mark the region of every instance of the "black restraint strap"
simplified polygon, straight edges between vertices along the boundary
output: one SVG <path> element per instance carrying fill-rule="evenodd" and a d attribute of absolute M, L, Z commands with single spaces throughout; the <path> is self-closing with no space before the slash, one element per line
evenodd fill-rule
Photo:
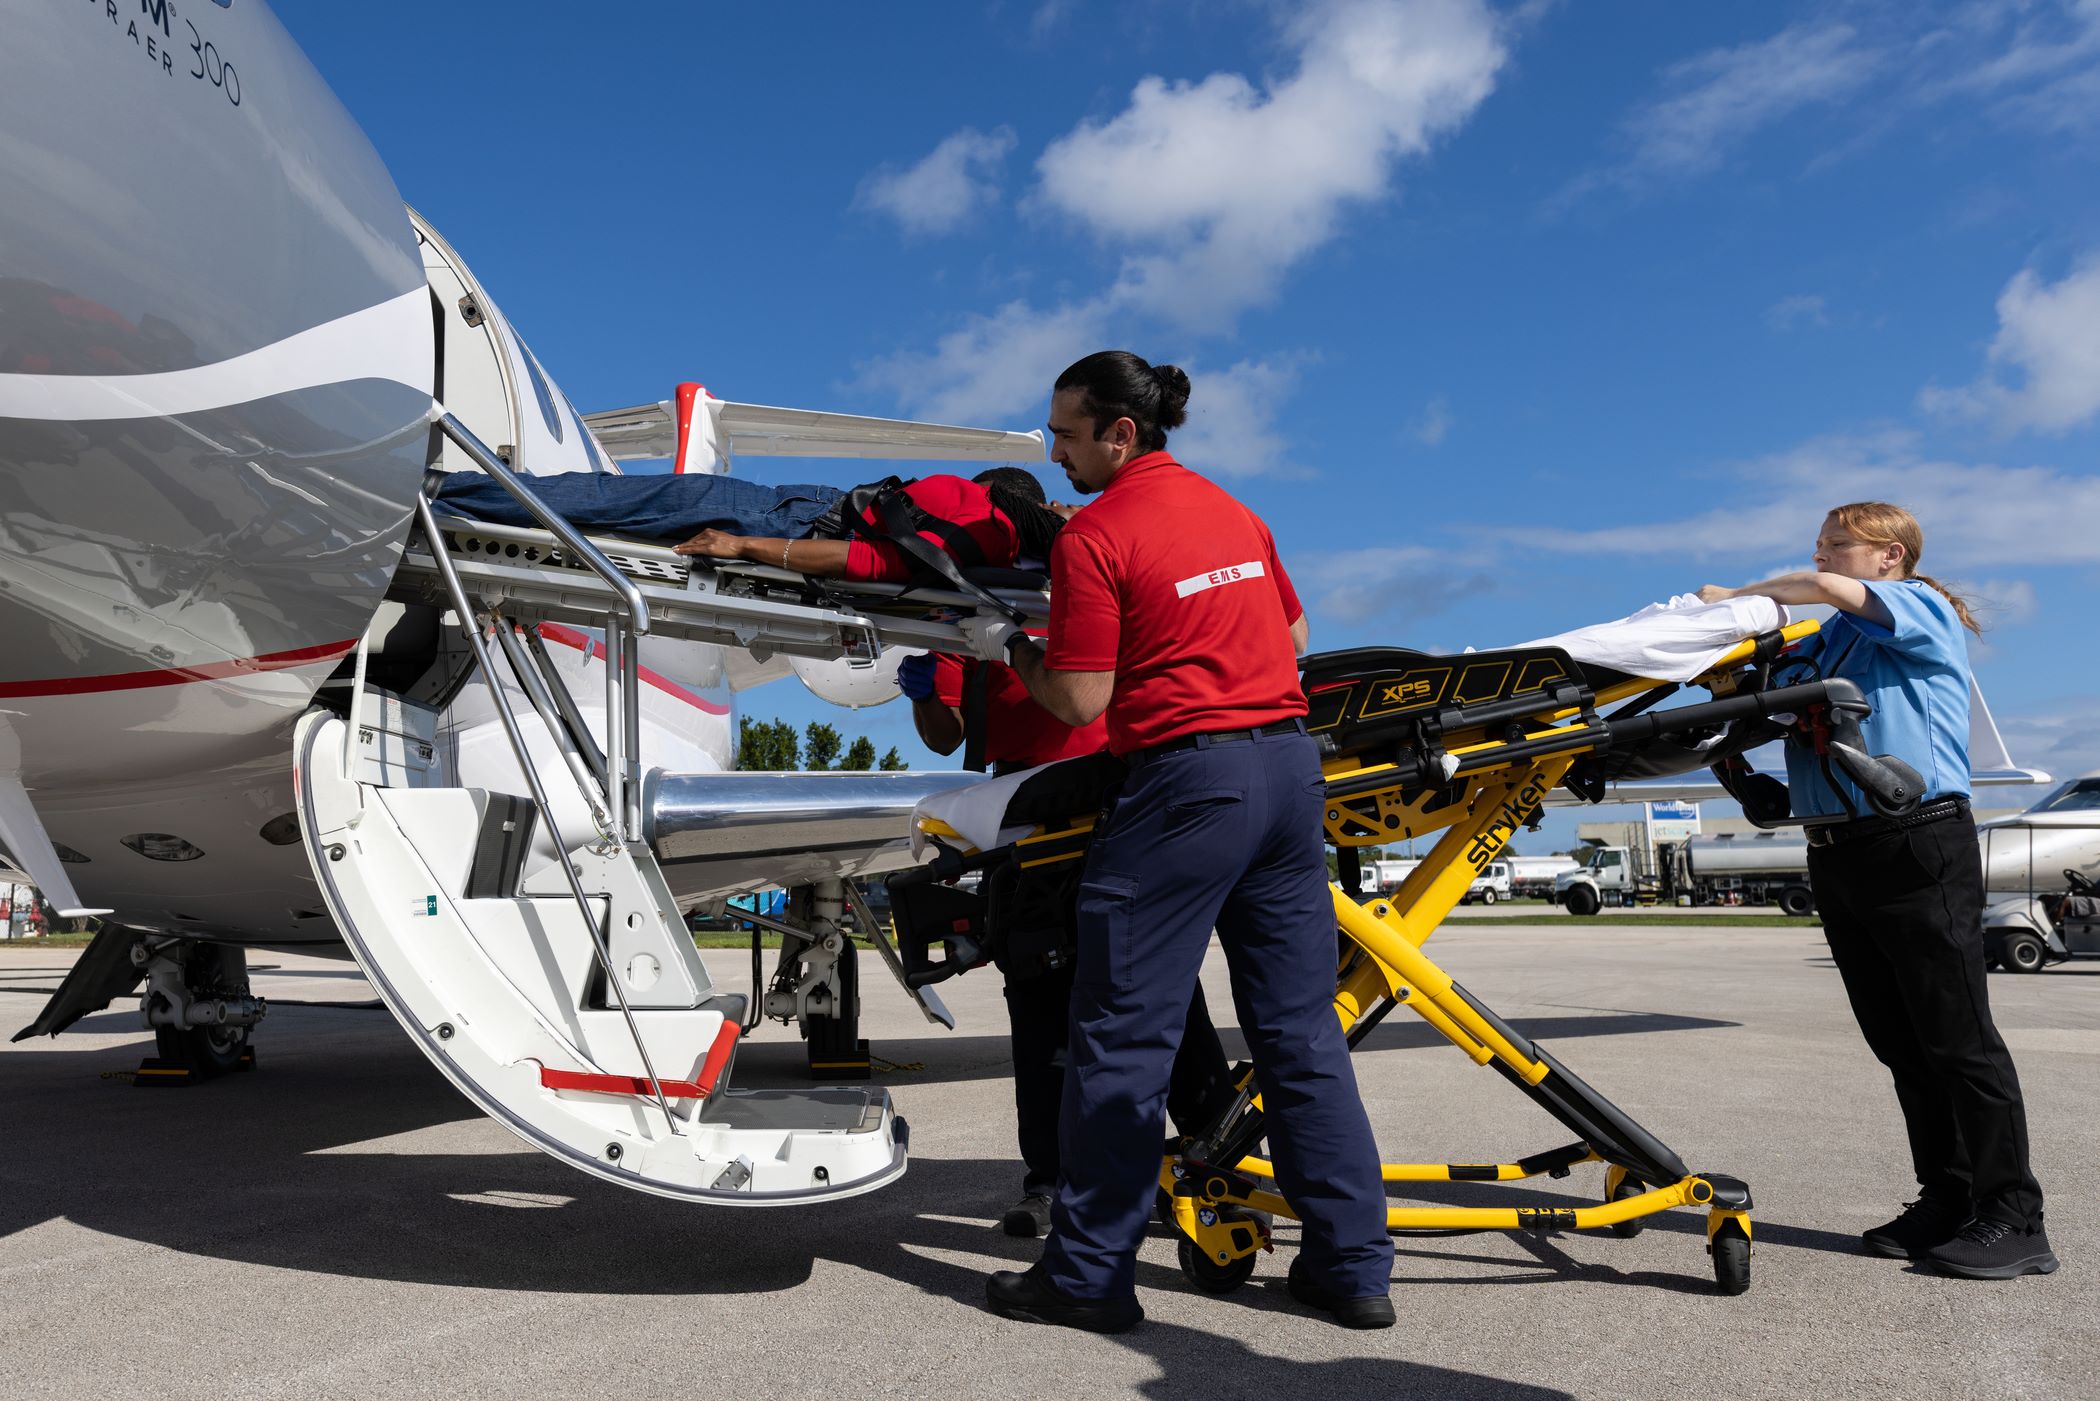
<path fill-rule="evenodd" d="M 980 545 L 961 527 L 924 512 L 900 489 L 881 493 L 875 500 L 876 516 L 888 538 L 913 561 L 962 592 L 1019 623 L 1024 615 L 963 575 L 956 556 L 930 544 L 920 532 L 929 529 L 949 541 L 951 532 L 960 537 L 970 557 L 966 562 L 978 566 L 985 560 Z M 864 517 L 854 517 L 854 528 L 860 533 L 869 535 Z"/>

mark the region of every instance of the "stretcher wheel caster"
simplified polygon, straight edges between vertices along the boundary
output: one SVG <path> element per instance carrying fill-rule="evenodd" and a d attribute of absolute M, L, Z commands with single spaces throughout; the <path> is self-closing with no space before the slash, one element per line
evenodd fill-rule
<path fill-rule="evenodd" d="M 1750 1284 L 1750 1240 L 1740 1224 L 1730 1219 L 1721 1223 L 1715 1230 L 1709 1245 L 1718 1289 L 1724 1296 L 1737 1296 L 1746 1292 Z"/>
<path fill-rule="evenodd" d="M 1607 1201 L 1614 1202 L 1640 1196 L 1647 1190 L 1645 1184 L 1630 1176 L 1622 1179 L 1608 1194 Z M 1607 1229 L 1614 1235 L 1623 1239 L 1631 1239 L 1641 1234 L 1645 1227 L 1645 1218 L 1635 1218 L 1611 1224 Z"/>
<path fill-rule="evenodd" d="M 1259 1254 L 1252 1254 L 1222 1263 L 1215 1260 L 1199 1248 L 1194 1241 L 1184 1236 L 1178 1242 L 1178 1262 L 1183 1275 L 1200 1290 L 1211 1295 L 1225 1295 L 1234 1292 L 1252 1277 Z"/>

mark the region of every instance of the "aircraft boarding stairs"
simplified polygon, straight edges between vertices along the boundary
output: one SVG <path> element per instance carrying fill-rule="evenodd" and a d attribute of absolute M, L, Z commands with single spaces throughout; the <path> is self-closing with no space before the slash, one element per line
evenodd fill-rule
<path fill-rule="evenodd" d="M 696 565 L 661 548 L 606 542 L 620 563 L 538 502 L 527 486 L 448 414 L 439 426 L 548 528 L 535 532 L 439 518 L 424 497 L 393 595 L 449 607 L 483 676 L 528 793 L 449 786 L 435 726 L 441 702 L 376 689 L 368 680 L 369 634 L 356 653 L 346 715 L 319 709 L 302 718 L 295 741 L 301 832 L 329 911 L 380 997 L 424 1052 L 473 1103 L 530 1143 L 577 1168 L 621 1185 L 688 1200 L 757 1205 L 829 1200 L 879 1188 L 905 1171 L 908 1130 L 883 1089 L 866 1084 L 754 1090 L 732 1088 L 738 1046 L 764 1015 L 853 1032 L 858 1000 L 846 911 L 901 978 L 895 954 L 850 879 L 818 878 L 797 893 L 790 920 L 752 919 L 785 935 L 778 967 L 759 1004 L 717 987 L 699 956 L 652 845 L 666 793 L 739 776 L 644 777 L 639 764 L 639 637 L 671 636 L 785 655 L 873 660 L 884 645 L 962 649 L 957 628 L 925 617 L 930 605 L 973 610 L 978 600 L 897 586 L 855 586 L 852 599 L 784 570 Z M 605 746 L 601 749 L 538 638 L 538 623 L 556 621 L 603 629 L 606 661 Z M 913 775 L 884 809 L 903 865 L 909 810 L 934 787 L 976 780 L 976 775 Z M 1040 614 L 1044 595 L 1023 589 L 1000 597 L 1018 613 Z M 513 675 L 532 713 L 515 713 L 497 676 Z M 920 997 L 922 1010 L 953 1025 L 935 999 Z M 568 784 L 584 804 L 554 800 Z"/>

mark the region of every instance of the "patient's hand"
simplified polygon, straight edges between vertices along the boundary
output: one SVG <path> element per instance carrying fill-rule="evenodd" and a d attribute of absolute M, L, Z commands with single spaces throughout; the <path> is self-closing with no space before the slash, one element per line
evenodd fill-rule
<path fill-rule="evenodd" d="M 673 547 L 677 554 L 722 559 L 743 559 L 747 538 L 715 529 L 706 529 L 684 542 Z"/>
<path fill-rule="evenodd" d="M 1707 585 L 1701 587 L 1696 593 L 1702 603 L 1715 603 L 1728 600 L 1737 596 L 1738 590 L 1715 585 Z"/>

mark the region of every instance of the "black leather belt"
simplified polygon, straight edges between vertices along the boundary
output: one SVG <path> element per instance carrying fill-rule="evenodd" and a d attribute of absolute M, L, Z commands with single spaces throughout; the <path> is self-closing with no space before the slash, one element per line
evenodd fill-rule
<path fill-rule="evenodd" d="M 1970 806 L 1968 798 L 1958 796 L 1939 799 L 1922 805 L 1912 813 L 1897 817 L 1878 816 L 1805 829 L 1808 845 L 1815 847 L 1827 847 L 1886 834 L 1893 831 L 1913 828 L 1969 815 Z"/>
<path fill-rule="evenodd" d="M 1131 751 L 1122 757 L 1128 765 L 1137 766 L 1171 753 L 1219 744 L 1251 741 L 1258 736 L 1277 736 L 1294 733 L 1305 734 L 1304 719 L 1295 717 L 1256 728 L 1198 733 L 1186 735 L 1152 746 Z"/>

